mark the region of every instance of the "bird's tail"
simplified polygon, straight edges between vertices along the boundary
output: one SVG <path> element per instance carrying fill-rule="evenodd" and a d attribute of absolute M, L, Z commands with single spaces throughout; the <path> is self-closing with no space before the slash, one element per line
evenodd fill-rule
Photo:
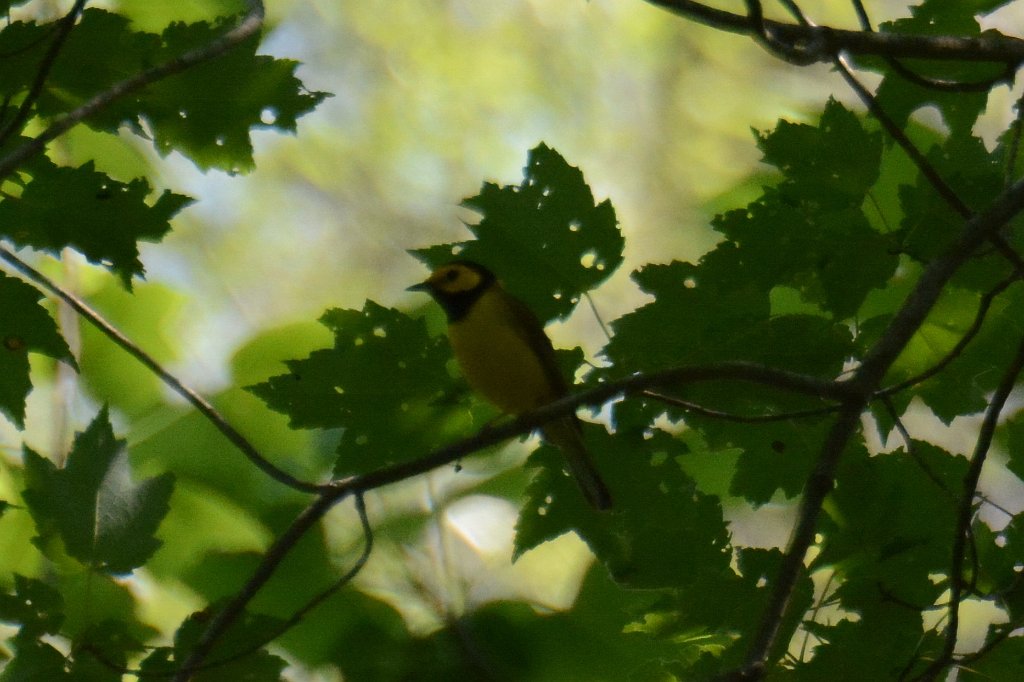
<path fill-rule="evenodd" d="M 612 507 L 612 497 L 607 487 L 595 467 L 585 446 L 579 422 L 574 418 L 566 418 L 546 424 L 542 430 L 545 438 L 560 449 L 566 459 L 568 470 L 575 480 L 588 503 L 597 510 L 606 510 Z"/>

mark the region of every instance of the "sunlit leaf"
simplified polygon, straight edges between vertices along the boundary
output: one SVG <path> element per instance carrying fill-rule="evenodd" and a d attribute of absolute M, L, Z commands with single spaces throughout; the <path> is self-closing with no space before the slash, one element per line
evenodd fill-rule
<path fill-rule="evenodd" d="M 115 438 L 105 407 L 85 432 L 78 434 L 65 466 L 60 468 L 27 447 L 25 453 L 28 486 L 24 496 L 42 534 L 56 532 L 69 554 L 94 570 L 115 574 L 126 573 L 143 564 L 161 544 L 153 535 L 165 514 L 173 484 L 173 476 L 166 474 L 137 483 L 133 481 L 125 450 L 125 441 Z"/>

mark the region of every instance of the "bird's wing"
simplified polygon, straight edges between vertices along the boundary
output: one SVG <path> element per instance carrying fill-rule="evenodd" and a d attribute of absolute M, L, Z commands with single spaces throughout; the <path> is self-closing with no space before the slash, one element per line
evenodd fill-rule
<path fill-rule="evenodd" d="M 568 391 L 569 385 L 559 366 L 553 346 L 545 332 L 542 324 L 530 309 L 523 303 L 509 294 L 507 298 L 510 309 L 517 323 L 516 328 L 523 336 L 523 338 L 540 359 L 547 379 L 555 397 L 564 396 Z"/>

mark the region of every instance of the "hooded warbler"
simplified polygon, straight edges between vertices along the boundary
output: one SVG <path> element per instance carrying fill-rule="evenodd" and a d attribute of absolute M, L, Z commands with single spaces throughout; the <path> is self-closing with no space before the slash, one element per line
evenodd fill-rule
<path fill-rule="evenodd" d="M 507 292 L 492 272 L 480 264 L 466 260 L 455 260 L 438 268 L 423 282 L 408 289 L 427 292 L 442 306 L 448 318 L 448 337 L 455 357 L 468 383 L 473 390 L 505 413 L 516 415 L 549 403 L 567 394 L 568 384 L 557 364 L 554 349 L 540 322 L 527 306 Z M 569 473 L 574 477 L 588 503 L 601 511 L 611 507 L 612 499 L 607 487 L 596 470 L 585 447 L 579 420 L 572 415 L 545 424 L 542 430 L 544 437 L 562 451 L 566 459 Z"/>

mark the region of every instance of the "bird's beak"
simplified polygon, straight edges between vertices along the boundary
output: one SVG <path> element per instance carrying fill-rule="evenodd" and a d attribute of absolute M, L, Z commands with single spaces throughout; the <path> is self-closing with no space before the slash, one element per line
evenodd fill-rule
<path fill-rule="evenodd" d="M 431 285 L 428 280 L 420 283 L 407 287 L 406 291 L 418 291 L 429 292 L 431 289 Z"/>

